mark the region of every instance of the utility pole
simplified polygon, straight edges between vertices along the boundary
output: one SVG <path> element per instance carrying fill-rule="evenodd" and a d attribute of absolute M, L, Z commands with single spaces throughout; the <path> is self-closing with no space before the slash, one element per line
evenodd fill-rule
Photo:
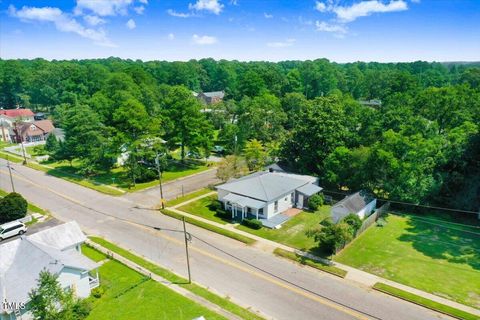
<path fill-rule="evenodd" d="M 7 157 L 7 166 L 9 170 L 9 174 L 11 183 L 12 191 L 15 192 L 15 190 L 12 174 L 11 168 L 8 156 Z"/>
<path fill-rule="evenodd" d="M 157 154 L 155 161 L 158 173 L 160 197 L 162 210 L 163 209 L 165 209 L 164 202 L 163 194 L 162 179 L 162 171 L 160 167 L 160 162 L 159 160 L 160 154 Z"/>
<path fill-rule="evenodd" d="M 186 254 L 187 265 L 188 275 L 188 284 L 192 283 L 191 282 L 191 273 L 190 269 L 189 256 L 188 243 L 190 236 L 186 231 L 185 217 L 182 217 L 184 233 L 185 244 Z"/>

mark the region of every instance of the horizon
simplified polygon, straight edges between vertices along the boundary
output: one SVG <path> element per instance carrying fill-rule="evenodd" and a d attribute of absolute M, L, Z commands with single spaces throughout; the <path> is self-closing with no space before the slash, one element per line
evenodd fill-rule
<path fill-rule="evenodd" d="M 198 0 L 175 1 L 141 0 L 104 1 L 74 0 L 58 2 L 51 0 L 0 1 L 0 16 L 3 24 L 0 30 L 0 56 L 4 59 L 17 59 L 76 60 L 117 58 L 147 61 L 184 61 L 212 58 L 216 60 L 259 61 L 277 62 L 314 60 L 324 58 L 337 63 L 368 62 L 391 63 L 405 63 L 419 61 L 447 63 L 480 61 L 480 1 L 387 0 L 310 0 L 306 1 Z"/>

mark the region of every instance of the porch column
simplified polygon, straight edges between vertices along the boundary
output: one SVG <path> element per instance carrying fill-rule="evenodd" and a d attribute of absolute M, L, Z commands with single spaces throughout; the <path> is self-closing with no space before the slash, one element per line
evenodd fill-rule
<path fill-rule="evenodd" d="M 234 206 L 233 202 L 231 206 L 232 216 L 232 221 L 234 218 Z"/>
<path fill-rule="evenodd" d="M 256 212 L 256 219 L 258 220 L 259 219 L 258 214 L 259 209 L 257 207 Z"/>

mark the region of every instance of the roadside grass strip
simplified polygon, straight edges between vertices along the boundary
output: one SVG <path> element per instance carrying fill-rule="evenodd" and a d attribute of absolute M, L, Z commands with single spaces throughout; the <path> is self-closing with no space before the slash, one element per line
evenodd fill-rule
<path fill-rule="evenodd" d="M 378 282 L 372 287 L 379 291 L 396 297 L 416 304 L 438 312 L 451 316 L 458 319 L 467 320 L 476 320 L 480 319 L 480 317 L 452 307 L 442 304 L 420 296 L 414 294 L 391 286 L 383 283 Z"/>
<path fill-rule="evenodd" d="M 170 200 L 166 203 L 167 207 L 172 207 L 187 201 L 201 196 L 209 193 L 213 191 L 207 188 L 203 188 L 203 189 L 198 190 L 181 197 L 175 198 L 177 199 Z"/>
<path fill-rule="evenodd" d="M 8 160 L 14 163 L 19 163 L 23 162 L 23 159 L 21 157 L 15 156 L 11 154 L 3 152 L 0 152 L 0 158 L 2 158 L 6 160 Z"/>
<path fill-rule="evenodd" d="M 197 220 L 172 211 L 164 208 L 161 212 L 166 215 L 176 219 L 181 220 L 184 216 L 186 222 L 208 230 L 222 235 L 244 243 L 248 245 L 255 244 L 256 240 L 237 233 L 232 231 L 221 228 L 202 221 Z"/>
<path fill-rule="evenodd" d="M 199 296 L 240 317 L 247 320 L 260 320 L 265 319 L 249 310 L 241 307 L 232 302 L 227 298 L 225 298 L 213 293 L 206 289 L 194 283 L 188 284 L 188 280 L 170 271 L 144 259 L 144 258 L 138 256 L 125 249 L 121 248 L 114 244 L 102 238 L 93 236 L 88 238 L 94 242 L 111 251 L 131 261 L 153 273 Z"/>
<path fill-rule="evenodd" d="M 345 278 L 348 272 L 335 266 L 330 266 L 314 260 L 280 248 L 276 248 L 273 253 L 278 256 L 284 258 L 291 260 L 300 264 L 309 266 L 314 268 L 331 274 L 337 276 L 341 278 Z"/>
<path fill-rule="evenodd" d="M 77 175 L 70 173 L 65 172 L 58 169 L 52 168 L 47 167 L 43 165 L 31 162 L 28 162 L 26 166 L 32 169 L 42 171 L 52 176 L 63 179 L 76 184 L 98 191 L 102 193 L 111 195 L 115 196 L 122 195 L 125 193 L 115 188 L 110 187 L 110 186 L 97 183 L 89 180 Z"/>

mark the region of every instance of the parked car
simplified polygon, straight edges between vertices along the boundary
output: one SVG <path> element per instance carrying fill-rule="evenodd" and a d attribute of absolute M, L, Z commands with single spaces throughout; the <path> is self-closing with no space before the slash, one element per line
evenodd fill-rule
<path fill-rule="evenodd" d="M 201 158 L 200 154 L 194 151 L 190 151 L 185 155 L 189 158 L 196 159 L 201 159 Z"/>
<path fill-rule="evenodd" d="M 225 148 L 222 146 L 216 145 L 214 146 L 212 151 L 215 153 L 222 154 L 225 152 Z"/>
<path fill-rule="evenodd" d="M 21 222 L 15 221 L 14 222 L 10 222 L 2 225 L 0 225 L 0 241 L 4 240 L 11 237 L 24 234 L 27 230 L 27 228 L 25 224 Z"/>

